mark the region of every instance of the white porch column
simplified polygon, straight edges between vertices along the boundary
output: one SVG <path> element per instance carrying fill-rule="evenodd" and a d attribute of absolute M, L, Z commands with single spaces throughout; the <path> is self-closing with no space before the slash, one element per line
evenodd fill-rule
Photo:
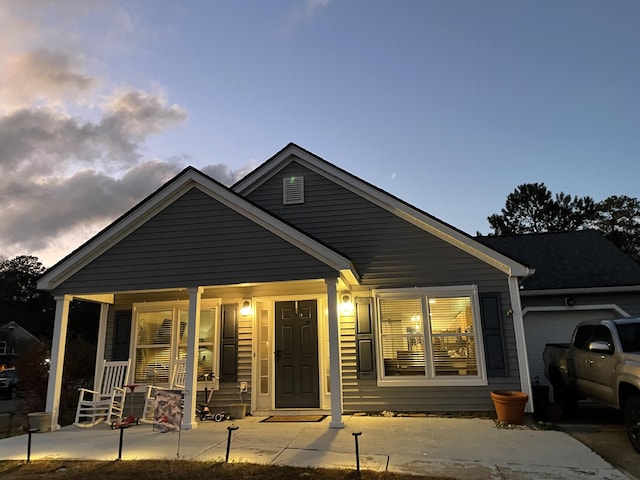
<path fill-rule="evenodd" d="M 198 424 L 195 420 L 196 408 L 197 386 L 197 374 L 200 321 L 200 311 L 201 295 L 204 290 L 200 287 L 188 288 L 189 296 L 188 324 L 186 373 L 185 382 L 184 407 L 182 424 L 182 428 L 187 430 L 197 428 Z"/>
<path fill-rule="evenodd" d="M 338 318 L 337 293 L 337 278 L 326 278 L 325 281 L 327 288 L 329 339 L 330 359 L 331 417 L 330 428 L 344 428 L 344 424 L 342 420 L 342 399 L 341 376 L 340 341 Z"/>
<path fill-rule="evenodd" d="M 51 431 L 59 430 L 60 426 L 58 423 L 61 391 L 62 377 L 67 334 L 70 304 L 73 296 L 67 295 L 55 297 L 56 304 L 55 319 L 53 334 L 47 392 L 46 405 L 46 411 L 52 413 L 52 420 Z"/>
<path fill-rule="evenodd" d="M 95 384 L 102 373 L 100 369 L 102 365 L 102 361 L 105 357 L 106 332 L 109 308 L 109 304 L 101 303 L 101 308 L 100 312 L 98 336 L 97 337 L 96 362 L 94 377 L 94 391 L 99 387 Z"/>

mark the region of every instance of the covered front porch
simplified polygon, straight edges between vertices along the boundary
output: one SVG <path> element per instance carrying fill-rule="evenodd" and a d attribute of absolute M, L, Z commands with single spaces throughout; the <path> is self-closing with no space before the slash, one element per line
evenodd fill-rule
<path fill-rule="evenodd" d="M 97 302 L 101 305 L 97 346 L 95 379 L 99 378 L 99 360 L 131 360 L 131 367 L 127 385 L 136 385 L 135 394 L 128 393 L 125 411 L 139 415 L 147 383 L 167 387 L 170 373 L 176 360 L 186 359 L 183 429 L 198 428 L 197 406 L 205 400 L 205 390 L 213 390 L 211 410 L 228 408 L 229 404 L 244 403 L 253 415 L 269 415 L 275 413 L 322 413 L 330 415 L 329 427 L 343 428 L 340 346 L 340 321 L 353 321 L 354 311 L 350 289 L 354 282 L 339 273 L 332 277 L 305 280 L 151 289 L 105 293 L 70 293 L 56 297 L 56 315 L 46 407 L 52 415 L 52 430 L 59 429 L 58 419 L 70 303 L 73 299 Z"/>

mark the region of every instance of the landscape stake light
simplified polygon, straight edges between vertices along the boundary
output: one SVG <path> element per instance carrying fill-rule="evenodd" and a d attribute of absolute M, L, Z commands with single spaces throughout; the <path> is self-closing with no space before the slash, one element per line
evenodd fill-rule
<path fill-rule="evenodd" d="M 30 429 L 32 428 L 28 429 L 28 436 L 27 455 L 27 463 L 30 463 L 31 450 L 32 434 L 39 431 L 39 429 Z"/>
<path fill-rule="evenodd" d="M 361 434 L 362 436 L 362 432 L 355 432 L 351 434 L 354 436 L 355 442 L 356 465 L 356 469 L 359 473 L 360 471 L 359 450 L 358 439 L 358 438 Z"/>
<path fill-rule="evenodd" d="M 236 426 L 229 426 L 228 428 L 227 426 L 228 434 L 228 439 L 227 443 L 226 454 L 225 463 L 228 463 L 229 457 L 231 440 L 232 432 L 236 430 L 240 427 Z"/>

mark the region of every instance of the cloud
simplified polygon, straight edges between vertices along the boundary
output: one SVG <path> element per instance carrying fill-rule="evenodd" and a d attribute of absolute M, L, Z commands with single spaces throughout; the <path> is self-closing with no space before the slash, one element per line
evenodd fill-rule
<path fill-rule="evenodd" d="M 328 7 L 331 0 L 307 0 L 304 2 L 296 3 L 294 8 L 290 13 L 285 22 L 284 29 L 285 34 L 290 33 L 301 27 L 301 25 L 309 21 L 318 14 L 321 9 Z"/>
<path fill-rule="evenodd" d="M 95 79 L 74 68 L 72 58 L 68 55 L 45 49 L 39 49 L 34 51 L 11 54 L 6 57 L 0 70 L 0 107 L 10 109 L 46 100 L 48 104 L 60 103 L 64 100 L 79 100 L 96 87 L 99 82 Z"/>
<path fill-rule="evenodd" d="M 66 0 L 51 2 L 46 0 L 0 1 L 0 99 L 0 206 L 0 257 L 11 257 L 22 254 L 36 255 L 47 265 L 51 265 L 149 195 L 193 160 L 187 152 L 167 158 L 145 158 L 146 144 L 151 136 L 159 135 L 186 121 L 189 112 L 183 106 L 170 102 L 162 87 L 138 88 L 121 83 L 116 89 L 109 87 L 113 80 L 95 71 L 106 70 L 108 63 L 101 55 L 127 43 L 138 34 L 138 20 L 124 7 L 106 1 Z M 226 186 L 232 184 L 249 170 L 249 166 L 234 170 L 222 163 L 201 168 Z"/>
<path fill-rule="evenodd" d="M 45 107 L 34 109 L 25 108 L 0 116 L 0 164 L 22 174 L 37 175 L 47 175 L 76 163 L 87 166 L 100 162 L 104 168 L 125 168 L 135 164 L 141 159 L 140 148 L 149 135 L 156 134 L 187 119 L 187 111 L 176 105 L 169 105 L 164 98 L 134 89 L 121 89 L 109 98 L 105 105 L 102 118 L 94 123 L 67 114 L 56 109 Z"/>

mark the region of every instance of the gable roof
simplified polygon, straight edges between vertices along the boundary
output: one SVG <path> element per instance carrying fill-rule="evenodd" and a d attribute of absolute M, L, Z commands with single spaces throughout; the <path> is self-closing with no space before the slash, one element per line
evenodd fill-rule
<path fill-rule="evenodd" d="M 521 286 L 524 291 L 563 289 L 603 288 L 640 286 L 640 265 L 615 246 L 600 233 L 593 230 L 581 230 L 583 231 L 479 237 L 478 241 L 509 256 L 535 268 L 535 274 L 522 281 Z"/>
<path fill-rule="evenodd" d="M 6 335 L 12 335 L 16 340 L 36 341 L 40 342 L 41 341 L 30 332 L 16 322 L 15 321 L 11 321 L 0 326 L 0 333 L 2 337 L 6 337 Z"/>
<path fill-rule="evenodd" d="M 44 290 L 52 290 L 69 278 L 128 235 L 192 188 L 197 188 L 222 204 L 240 214 L 337 271 L 340 271 L 349 283 L 357 283 L 360 276 L 350 259 L 328 246 L 316 240 L 245 199 L 217 181 L 192 167 L 187 167 L 175 177 L 62 260 L 45 272 L 38 282 L 38 288 Z"/>
<path fill-rule="evenodd" d="M 526 277 L 532 273 L 531 269 L 506 255 L 491 248 L 458 229 L 417 208 L 387 192 L 357 177 L 293 143 L 290 143 L 261 165 L 233 185 L 230 189 L 245 197 L 288 165 L 294 161 L 381 207 L 416 226 L 511 276 Z"/>

